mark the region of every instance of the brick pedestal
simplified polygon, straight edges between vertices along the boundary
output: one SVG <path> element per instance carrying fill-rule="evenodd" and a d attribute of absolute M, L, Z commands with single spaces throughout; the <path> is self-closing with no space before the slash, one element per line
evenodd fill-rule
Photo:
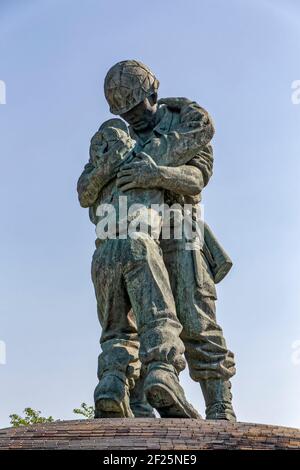
<path fill-rule="evenodd" d="M 184 419 L 101 419 L 93 420 L 62 421 L 25 427 L 0 429 L 0 449 L 89 449 L 126 450 L 143 449 L 160 450 L 245 449 L 300 449 L 300 429 L 277 426 L 243 423 L 232 423 L 221 421 L 204 421 Z"/>

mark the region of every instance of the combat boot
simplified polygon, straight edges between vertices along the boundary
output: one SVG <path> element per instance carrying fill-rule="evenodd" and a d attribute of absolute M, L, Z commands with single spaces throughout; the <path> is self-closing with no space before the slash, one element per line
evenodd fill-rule
<path fill-rule="evenodd" d="M 156 418 L 154 411 L 152 407 L 147 401 L 145 398 L 143 401 L 135 402 L 130 401 L 130 406 L 135 418 Z"/>
<path fill-rule="evenodd" d="M 140 373 L 140 377 L 135 381 L 134 388 L 130 392 L 130 406 L 135 418 L 156 418 L 154 411 L 152 407 L 148 402 L 146 398 L 144 390 L 145 372 L 145 368 L 142 366 Z"/>
<path fill-rule="evenodd" d="M 175 369 L 172 365 L 158 362 L 153 362 L 149 364 L 144 386 L 145 395 L 150 405 L 156 409 L 162 418 L 168 417 L 171 418 L 197 418 L 201 419 L 201 417 L 191 404 L 188 403 L 183 390 L 179 383 L 178 375 Z"/>
<path fill-rule="evenodd" d="M 206 407 L 206 419 L 211 420 L 221 420 L 236 421 L 236 416 L 233 409 L 232 404 L 231 384 L 229 380 L 217 379 L 208 379 L 200 381 L 201 388 L 204 396 Z"/>
<path fill-rule="evenodd" d="M 126 375 L 118 371 L 107 371 L 102 376 L 94 392 L 95 410 L 95 418 L 133 418 L 134 416 L 130 408 L 129 385 Z"/>

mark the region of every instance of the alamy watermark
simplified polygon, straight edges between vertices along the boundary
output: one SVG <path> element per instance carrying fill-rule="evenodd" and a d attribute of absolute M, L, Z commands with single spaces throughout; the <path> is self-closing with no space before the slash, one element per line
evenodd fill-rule
<path fill-rule="evenodd" d="M 0 80 L 0 105 L 2 104 L 6 104 L 6 85 L 4 81 L 2 80 Z"/>
<path fill-rule="evenodd" d="M 4 341 L 0 340 L 0 365 L 5 365 L 6 363 L 6 343 Z"/>
<path fill-rule="evenodd" d="M 204 222 L 203 217 L 204 211 L 202 205 L 183 204 L 183 205 L 175 203 L 171 206 L 164 204 L 152 204 L 146 205 L 137 203 L 129 205 L 127 196 L 119 196 L 118 199 L 114 204 L 108 203 L 99 204 L 96 210 L 96 214 L 97 221 L 96 228 L 96 232 L 98 240 L 136 238 L 137 233 L 147 234 L 152 238 L 156 240 L 161 239 L 165 240 L 174 239 L 179 240 L 184 239 L 186 243 L 186 249 L 192 250 L 201 248 L 204 240 Z"/>
<path fill-rule="evenodd" d="M 294 80 L 292 83 L 291 87 L 292 91 L 291 100 L 293 104 L 298 105 L 300 104 L 300 80 Z"/>

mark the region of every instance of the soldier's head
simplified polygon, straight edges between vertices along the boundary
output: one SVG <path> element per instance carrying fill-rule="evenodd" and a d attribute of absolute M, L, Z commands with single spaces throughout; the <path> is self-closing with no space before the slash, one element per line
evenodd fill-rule
<path fill-rule="evenodd" d="M 90 156 L 93 163 L 97 166 L 98 163 L 103 155 L 108 152 L 118 152 L 119 156 L 122 157 L 126 155 L 133 147 L 135 142 L 130 136 L 126 124 L 120 119 L 110 119 L 102 124 L 99 129 L 94 135 L 91 140 L 90 149 Z"/>
<path fill-rule="evenodd" d="M 159 82 L 149 68 L 141 62 L 134 60 L 128 60 L 116 63 L 108 72 L 105 78 L 104 87 L 104 92 L 112 113 L 120 116 L 137 131 L 141 131 L 149 128 L 154 127 L 157 109 L 157 91 L 159 86 Z"/>

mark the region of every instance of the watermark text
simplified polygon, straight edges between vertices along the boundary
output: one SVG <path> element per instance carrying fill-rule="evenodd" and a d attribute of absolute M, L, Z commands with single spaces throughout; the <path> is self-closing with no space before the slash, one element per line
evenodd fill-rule
<path fill-rule="evenodd" d="M 291 87 L 293 91 L 292 90 L 291 100 L 294 105 L 299 105 L 300 103 L 300 80 L 294 80 L 292 83 Z"/>
<path fill-rule="evenodd" d="M 0 106 L 2 103 L 2 105 L 6 104 L 6 85 L 4 81 L 2 80 L 0 80 Z"/>
<path fill-rule="evenodd" d="M 4 341 L 0 340 L 0 365 L 5 365 L 6 363 L 6 345 Z"/>

